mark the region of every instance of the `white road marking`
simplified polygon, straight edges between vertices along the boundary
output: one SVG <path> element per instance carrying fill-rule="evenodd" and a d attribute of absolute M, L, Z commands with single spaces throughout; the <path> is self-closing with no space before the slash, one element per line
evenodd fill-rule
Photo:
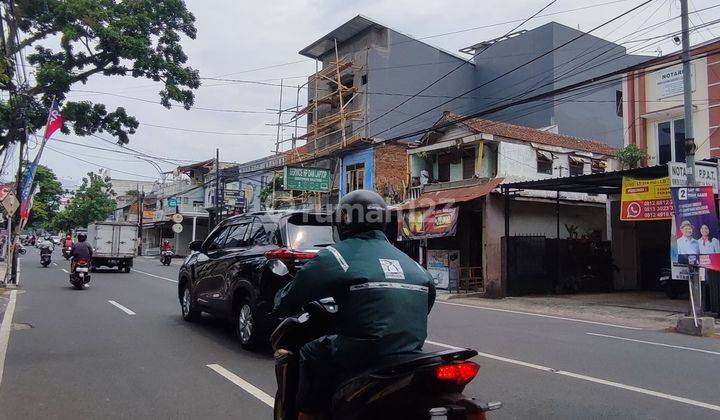
<path fill-rule="evenodd" d="M 9 300 L 2 322 L 0 325 L 0 385 L 1 387 L 4 370 L 5 357 L 8 346 L 14 312 L 16 300 L 17 290 L 12 290 L 10 293 Z"/>
<path fill-rule="evenodd" d="M 52 262 L 53 266 L 58 266 L 58 264 L 54 262 L 53 263 Z"/>
<path fill-rule="evenodd" d="M 64 269 L 60 269 L 67 274 L 69 274 L 69 271 L 63 268 Z"/>
<path fill-rule="evenodd" d="M 701 349 L 683 346 L 673 345 L 655 342 L 641 340 L 609 335 L 593 333 L 586 332 L 587 335 L 595 336 L 614 339 L 646 344 L 664 347 L 679 349 L 698 352 L 710 354 L 715 355 L 720 355 L 720 352 Z"/>
<path fill-rule="evenodd" d="M 715 411 L 720 412 L 720 406 L 660 392 L 638 387 L 575 373 L 513 359 L 488 353 L 478 352 L 478 356 L 534 369 L 546 372 L 591 382 L 656 397 L 699 407 Z M 456 350 L 462 350 L 463 348 L 432 341 L 426 339 L 426 343 L 445 348 Z"/>
<path fill-rule="evenodd" d="M 274 407 L 274 398 L 266 393 L 233 373 L 220 365 L 216 364 L 208 364 L 206 366 L 241 388 L 270 407 Z"/>
<path fill-rule="evenodd" d="M 135 269 L 134 268 L 134 272 L 157 278 L 165 280 L 170 282 L 177 283 L 179 281 L 168 278 L 160 276 L 142 271 Z"/>
<path fill-rule="evenodd" d="M 136 313 L 124 306 L 118 303 L 113 300 L 108 300 L 108 302 L 118 308 L 124 312 L 129 315 L 136 315 Z"/>
<path fill-rule="evenodd" d="M 593 321 L 549 315 L 527 312 L 481 306 L 446 302 L 440 301 L 436 301 L 436 303 L 447 305 L 456 306 L 479 309 L 501 312 L 517 314 L 554 319 L 589 324 L 606 326 L 632 330 L 642 330 L 642 328 L 628 326 L 601 322 Z"/>
<path fill-rule="evenodd" d="M 22 265 L 19 260 L 17 265 L 16 276 L 16 285 L 19 286 L 21 285 L 21 269 Z"/>

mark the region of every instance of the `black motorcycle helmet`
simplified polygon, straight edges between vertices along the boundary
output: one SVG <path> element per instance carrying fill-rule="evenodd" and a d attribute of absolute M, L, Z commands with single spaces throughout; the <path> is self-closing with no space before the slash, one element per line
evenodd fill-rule
<path fill-rule="evenodd" d="M 340 200 L 336 214 L 336 223 L 339 235 L 341 240 L 365 232 L 373 230 L 379 230 L 383 231 L 389 219 L 389 214 L 386 203 L 380 195 L 373 191 L 365 190 L 357 190 L 344 195 Z"/>
<path fill-rule="evenodd" d="M 78 242 L 82 242 L 86 241 L 87 237 L 88 236 L 84 233 L 79 233 L 77 236 Z"/>

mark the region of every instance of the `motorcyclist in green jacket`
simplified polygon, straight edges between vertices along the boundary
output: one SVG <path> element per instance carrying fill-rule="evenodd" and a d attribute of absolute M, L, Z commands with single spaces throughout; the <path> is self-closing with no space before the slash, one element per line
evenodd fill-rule
<path fill-rule="evenodd" d="M 379 362 L 382 357 L 397 354 L 420 352 L 427 336 L 427 316 L 435 300 L 435 288 L 432 276 L 412 259 L 389 243 L 383 231 L 389 215 L 385 202 L 376 192 L 359 190 L 345 195 L 340 201 L 337 214 L 337 226 L 341 241 L 323 249 L 298 272 L 293 282 L 278 292 L 275 299 L 275 312 L 288 315 L 299 312 L 304 304 L 327 297 L 333 297 L 338 305 L 337 322 L 337 335 L 322 337 L 305 345 L 300 351 L 300 380 L 297 402 L 298 410 L 305 414 L 320 412 L 330 403 L 329 399 L 335 387 L 342 378 L 366 369 Z"/>

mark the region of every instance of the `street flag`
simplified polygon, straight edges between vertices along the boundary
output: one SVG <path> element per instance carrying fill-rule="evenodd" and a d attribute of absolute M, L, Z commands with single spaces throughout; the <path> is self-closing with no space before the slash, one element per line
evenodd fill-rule
<path fill-rule="evenodd" d="M 54 97 L 48 115 L 44 136 L 34 160 L 30 164 L 23 180 L 20 197 L 21 207 L 20 205 L 21 229 L 27 224 L 32 205 L 33 181 L 45 144 L 52 134 L 62 127 L 62 115 L 57 101 Z"/>
<path fill-rule="evenodd" d="M 60 112 L 59 106 L 56 100 L 53 99 L 49 112 L 45 133 L 43 139 L 45 141 L 56 131 L 61 128 L 62 124 L 62 115 Z"/>
<path fill-rule="evenodd" d="M 31 189 L 35 172 L 37 166 L 36 161 L 30 162 L 30 164 L 24 178 L 23 177 L 23 182 L 20 197 L 21 206 L 20 209 L 20 216 L 22 221 L 26 221 L 29 217 L 30 205 Z"/>

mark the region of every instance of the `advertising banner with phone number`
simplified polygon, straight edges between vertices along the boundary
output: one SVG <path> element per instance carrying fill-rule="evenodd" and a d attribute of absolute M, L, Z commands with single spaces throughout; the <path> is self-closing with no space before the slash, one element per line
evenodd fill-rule
<path fill-rule="evenodd" d="M 720 241 L 718 237 L 718 220 L 712 186 L 702 186 L 700 187 L 672 187 L 671 192 L 674 211 L 673 235 L 671 241 L 671 256 L 673 264 L 694 265 L 714 270 L 720 272 Z"/>
<path fill-rule="evenodd" d="M 620 220 L 626 221 L 670 220 L 672 217 L 672 201 L 670 195 L 670 181 L 669 177 L 653 179 L 638 179 L 627 177 L 623 177 L 622 184 L 621 207 Z"/>

